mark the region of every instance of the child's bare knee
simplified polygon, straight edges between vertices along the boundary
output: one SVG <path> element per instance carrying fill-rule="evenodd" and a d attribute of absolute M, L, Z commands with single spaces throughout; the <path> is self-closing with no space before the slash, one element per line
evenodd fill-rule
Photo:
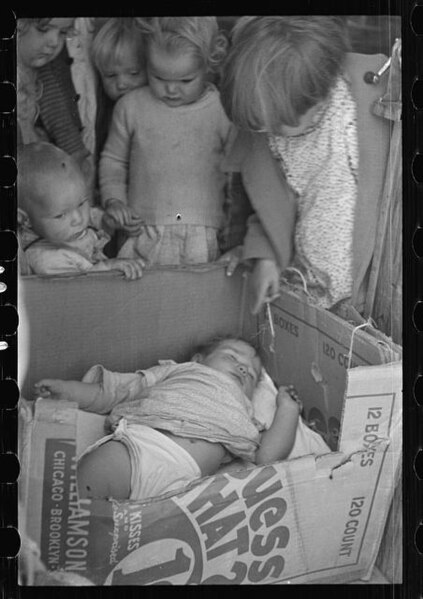
<path fill-rule="evenodd" d="M 125 499 L 129 498 L 130 492 L 130 484 L 131 470 L 129 454 L 127 449 L 124 444 L 119 441 L 109 441 L 82 457 L 78 464 L 77 472 L 78 490 L 80 498 L 105 498 L 112 497 L 118 499 Z"/>

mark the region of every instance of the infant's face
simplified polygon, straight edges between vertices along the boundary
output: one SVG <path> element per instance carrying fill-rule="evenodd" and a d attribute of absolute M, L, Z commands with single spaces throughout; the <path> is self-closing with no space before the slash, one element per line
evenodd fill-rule
<path fill-rule="evenodd" d="M 153 42 L 149 45 L 147 65 L 148 79 L 150 88 L 155 97 L 170 107 L 176 107 L 196 102 L 204 92 L 206 79 L 206 71 L 199 58 L 190 51 L 182 51 L 176 54 L 171 54 L 162 49 Z"/>
<path fill-rule="evenodd" d="M 146 70 L 142 61 L 136 54 L 135 50 L 128 46 L 122 49 L 119 61 L 112 61 L 101 70 L 101 77 L 104 90 L 107 95 L 112 101 L 116 101 L 125 94 L 132 90 L 146 85 L 147 81 L 147 77 Z"/>
<path fill-rule="evenodd" d="M 60 180 L 46 182 L 43 200 L 37 203 L 30 215 L 31 225 L 35 232 L 43 238 L 51 242 L 62 243 L 71 242 L 82 238 L 86 233 L 89 222 L 89 202 L 85 182 L 79 177 L 75 176 Z"/>
<path fill-rule="evenodd" d="M 72 31 L 74 20 L 73 18 L 53 18 L 46 24 L 41 24 L 37 22 L 32 23 L 18 36 L 17 49 L 18 59 L 24 66 L 32 68 L 39 68 L 56 58 L 62 49 L 67 35 Z"/>
<path fill-rule="evenodd" d="M 255 350 L 248 344 L 241 340 L 230 340 L 224 340 L 212 353 L 201 359 L 201 363 L 220 372 L 222 372 L 230 376 L 244 392 L 250 400 L 252 398 L 253 392 L 258 382 L 262 368 L 261 361 Z"/>

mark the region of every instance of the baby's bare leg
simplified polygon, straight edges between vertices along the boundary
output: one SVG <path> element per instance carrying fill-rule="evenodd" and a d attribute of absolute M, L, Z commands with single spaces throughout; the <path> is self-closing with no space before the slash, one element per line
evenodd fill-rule
<path fill-rule="evenodd" d="M 121 441 L 110 440 L 96 448 L 82 457 L 78 465 L 77 476 L 79 494 L 80 498 L 106 498 L 111 497 L 117 499 L 128 499 L 130 495 L 131 468 L 129 452 L 125 445 Z"/>

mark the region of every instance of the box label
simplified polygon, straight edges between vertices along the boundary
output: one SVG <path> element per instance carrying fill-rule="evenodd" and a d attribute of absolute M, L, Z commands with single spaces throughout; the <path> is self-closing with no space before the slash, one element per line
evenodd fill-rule
<path fill-rule="evenodd" d="M 75 439 L 47 439 L 45 447 L 45 474 L 43 482 L 43 497 L 41 543 L 41 558 L 50 571 L 60 568 L 81 572 L 86 571 L 88 538 L 89 512 L 83 509 L 78 499 L 76 478 Z"/>
<path fill-rule="evenodd" d="M 178 495 L 158 503 L 138 508 L 130 503 L 115 503 L 113 511 L 113 540 L 109 554 L 109 565 L 113 568 L 105 580 L 105 584 L 117 585 L 150 584 L 157 582 L 169 584 L 229 584 L 258 583 L 280 579 L 285 567 L 285 552 L 291 544 L 294 522 L 293 513 L 284 494 L 280 472 L 272 465 L 260 469 L 236 472 L 222 475 L 200 484 L 184 494 Z"/>

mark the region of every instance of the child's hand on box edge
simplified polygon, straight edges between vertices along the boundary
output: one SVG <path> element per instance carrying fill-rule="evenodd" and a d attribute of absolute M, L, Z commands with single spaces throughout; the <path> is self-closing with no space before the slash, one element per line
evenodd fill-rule
<path fill-rule="evenodd" d="M 135 280 L 141 278 L 145 264 L 142 259 L 130 259 L 116 258 L 114 259 L 110 259 L 109 263 L 112 269 L 118 270 L 124 273 L 124 277 L 129 280 Z"/>
<path fill-rule="evenodd" d="M 34 384 L 34 395 L 38 397 L 61 400 L 72 400 L 68 389 L 67 388 L 67 382 L 59 379 L 43 379 L 38 382 Z"/>

